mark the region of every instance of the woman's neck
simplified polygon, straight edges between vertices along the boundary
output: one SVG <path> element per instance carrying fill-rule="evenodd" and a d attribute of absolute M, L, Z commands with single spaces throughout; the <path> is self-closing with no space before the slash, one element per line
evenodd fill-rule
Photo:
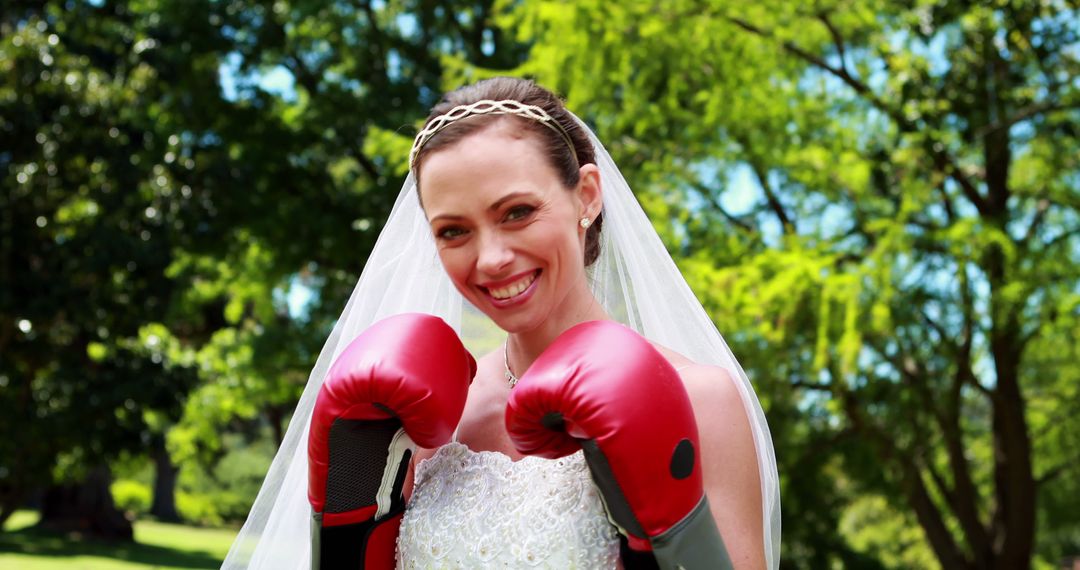
<path fill-rule="evenodd" d="M 588 286 L 584 277 L 575 289 L 569 293 L 560 308 L 556 311 L 537 328 L 519 333 L 511 333 L 507 338 L 510 367 L 519 378 L 535 360 L 557 337 L 570 328 L 583 322 L 608 319 L 610 318 Z"/>

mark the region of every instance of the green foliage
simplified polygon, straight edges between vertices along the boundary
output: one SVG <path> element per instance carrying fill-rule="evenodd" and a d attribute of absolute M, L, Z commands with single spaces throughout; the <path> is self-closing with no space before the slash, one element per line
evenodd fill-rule
<path fill-rule="evenodd" d="M 215 460 L 207 462 L 190 459 L 180 461 L 176 492 L 177 511 L 185 522 L 201 526 L 237 526 L 243 522 L 248 513 L 277 447 L 267 429 L 259 434 L 241 434 L 226 432 L 219 436 L 219 454 Z M 155 475 L 152 462 L 142 455 L 126 454 L 112 464 L 113 472 L 118 475 L 111 487 L 113 499 L 117 506 L 129 516 L 142 521 L 150 513 L 152 490 Z"/>
<path fill-rule="evenodd" d="M 257 494 L 276 448 L 275 442 L 265 433 L 252 444 L 244 437 L 234 434 L 222 435 L 224 453 L 211 467 L 205 467 L 198 461 L 182 462 L 178 485 L 177 505 L 183 520 L 206 526 L 237 525 L 244 521 Z"/>
<path fill-rule="evenodd" d="M 1080 415 L 1075 354 L 1080 283 L 1080 81 L 1078 7 L 1067 2 L 913 3 L 838 0 L 805 4 L 769 0 L 752 4 L 686 0 L 660 3 L 558 2 L 504 2 L 500 22 L 531 47 L 529 60 L 516 70 L 562 91 L 572 109 L 595 125 L 679 262 L 684 274 L 748 369 L 769 415 L 783 481 L 785 563 L 793 567 L 858 566 L 870 558 L 887 567 L 924 566 L 930 555 L 946 568 L 1020 567 L 1057 562 L 1077 551 L 1078 511 L 1066 496 L 1080 473 L 1075 421 Z"/>
<path fill-rule="evenodd" d="M 120 479 L 114 482 L 110 487 L 114 503 L 117 508 L 132 516 L 142 516 L 149 512 L 151 504 L 151 491 L 148 485 L 136 481 Z"/>
<path fill-rule="evenodd" d="M 932 551 L 927 547 L 916 521 L 912 520 L 910 514 L 892 508 L 882 496 L 867 495 L 856 495 L 854 500 L 849 504 L 840 523 L 840 529 L 843 535 L 847 537 L 854 549 L 868 554 L 881 561 L 882 565 L 887 568 L 934 568 L 937 564 Z"/>
<path fill-rule="evenodd" d="M 400 186 L 412 129 L 438 94 L 445 52 L 473 65 L 518 64 L 523 51 L 491 25 L 489 2 L 276 3 L 157 0 L 149 3 L 56 1 L 11 6 L 0 17 L 0 227 L 0 429 L 15 436 L 0 442 L 0 518 L 53 477 L 80 478 L 80 468 L 141 449 L 165 436 L 176 461 L 198 460 L 209 467 L 227 454 L 221 434 L 236 431 L 253 438 L 266 426 L 278 442 L 317 353 L 347 297 Z M 242 499 L 221 498 L 227 520 L 254 494 L 246 488 Z M 282 88 L 261 83 L 269 73 L 284 78 Z M 307 297 L 303 306 L 290 307 L 289 294 Z"/>
<path fill-rule="evenodd" d="M 212 496 L 204 495 L 193 495 L 182 491 L 177 493 L 176 499 L 178 510 L 184 520 L 197 525 L 210 526 L 221 526 L 223 522 L 218 503 L 223 497 L 219 493 Z M 235 503 L 235 498 L 231 496 L 226 496 L 227 501 L 231 498 Z"/>
<path fill-rule="evenodd" d="M 183 394 L 194 384 L 194 372 L 181 364 L 166 362 L 154 348 L 138 341 L 138 329 L 146 322 L 163 318 L 177 285 L 163 276 L 175 246 L 202 238 L 182 231 L 204 208 L 182 181 L 192 163 L 190 157 L 177 156 L 176 121 L 208 93 L 203 46 L 187 44 L 187 58 L 155 49 L 166 44 L 159 14 L 131 12 L 124 6 L 49 3 L 6 10 L 0 22 L 0 91 L 0 125 L 5 143 L 0 156 L 0 223 L 3 229 L 0 349 L 6 356 L 0 364 L 4 388 L 0 395 L 4 432 L 18 436 L 6 439 L 0 458 L 0 501 L 6 510 L 17 504 L 31 488 L 47 483 L 53 462 L 78 467 L 100 463 L 122 450 L 139 449 L 152 431 L 145 414 L 177 418 Z M 62 470 L 65 477 L 79 478 L 81 469 Z"/>

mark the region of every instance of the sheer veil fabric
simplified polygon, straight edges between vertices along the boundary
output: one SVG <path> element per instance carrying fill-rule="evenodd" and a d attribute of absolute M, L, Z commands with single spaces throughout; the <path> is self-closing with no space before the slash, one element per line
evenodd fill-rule
<path fill-rule="evenodd" d="M 473 349 L 501 332 L 458 293 L 441 266 L 429 227 L 419 203 L 414 176 L 409 174 L 351 297 L 319 356 L 281 444 L 250 513 L 222 567 L 228 569 L 310 568 L 310 507 L 307 501 L 307 467 L 306 444 L 313 403 L 330 365 L 351 340 L 377 320 L 404 312 L 423 312 L 439 316 L 458 331 L 467 347 Z M 681 275 L 614 162 L 591 130 L 578 118 L 595 148 L 603 192 L 604 216 L 600 257 L 588 271 L 594 293 L 611 316 L 648 338 L 701 363 L 724 367 L 738 386 L 755 440 L 763 501 L 764 540 L 767 568 L 776 569 L 779 563 L 781 525 L 778 476 L 771 437 L 765 416 L 743 369 Z"/>

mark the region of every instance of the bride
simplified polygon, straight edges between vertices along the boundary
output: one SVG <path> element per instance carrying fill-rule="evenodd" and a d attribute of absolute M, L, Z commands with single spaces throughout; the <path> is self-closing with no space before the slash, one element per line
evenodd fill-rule
<path fill-rule="evenodd" d="M 476 351 L 495 348 L 480 359 L 453 442 L 435 449 L 421 449 L 414 457 L 406 492 L 411 495 L 398 538 L 397 566 L 407 568 L 508 567 L 595 568 L 636 567 L 649 558 L 621 544 L 581 452 L 554 461 L 520 454 L 506 428 L 506 412 L 516 381 L 567 330 L 586 321 L 619 321 L 639 332 L 673 368 L 688 396 L 699 436 L 702 483 L 710 514 L 736 568 L 777 568 L 779 561 L 780 520 L 778 479 L 767 423 L 747 378 L 664 249 L 619 172 L 595 136 L 549 92 L 527 80 L 495 77 L 448 93 L 432 111 L 410 154 L 411 172 L 351 298 L 323 350 L 250 515 L 225 562 L 223 568 L 296 568 L 309 566 L 306 445 L 308 426 L 315 397 L 332 363 L 357 334 L 384 317 L 410 311 L 438 315 L 457 330 L 466 346 Z M 622 418 L 647 430 L 654 417 Z M 505 338 L 493 348 L 491 338 Z"/>

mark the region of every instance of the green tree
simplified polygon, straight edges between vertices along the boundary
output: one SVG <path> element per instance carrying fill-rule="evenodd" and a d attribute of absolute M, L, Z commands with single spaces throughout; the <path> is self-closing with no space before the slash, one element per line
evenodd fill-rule
<path fill-rule="evenodd" d="M 169 102 L 156 87 L 182 75 L 190 88 L 204 89 L 189 68 L 156 60 L 155 43 L 122 7 L 55 4 L 6 9 L 0 23 L 0 102 L 0 126 L 5 140 L 0 156 L 2 226 L 0 324 L 0 405 L 5 439 L 0 457 L 0 519 L 6 518 L 31 492 L 46 483 L 90 482 L 83 490 L 66 485 L 45 494 L 44 523 L 71 524 L 107 535 L 130 536 L 130 526 L 113 515 L 108 494 L 107 460 L 120 450 L 141 448 L 148 428 L 144 411 L 179 416 L 178 399 L 193 385 L 192 374 L 168 363 L 137 341 L 140 324 L 166 311 L 176 284 L 163 275 L 180 234 L 173 222 L 192 212 L 178 187 L 173 195 L 165 159 L 171 140 L 168 122 L 171 104 L 184 105 L 184 94 Z M 61 504 L 87 505 L 96 512 L 83 517 Z"/>
<path fill-rule="evenodd" d="M 525 1 L 505 3 L 502 23 L 532 45 L 529 61 L 518 70 L 564 92 L 571 107 L 593 122 L 622 165 L 702 300 L 747 366 L 773 425 L 782 476 L 785 523 L 785 566 L 912 566 L 932 556 L 945 568 L 1027 568 L 1034 558 L 1051 565 L 1080 549 L 1076 487 L 1080 425 L 1076 358 L 1080 311 L 1080 32 L 1075 1 L 911 2 L 849 1 L 727 3 L 698 0 L 630 3 Z M 923 531 L 917 543 L 895 529 L 915 524 Z M 742 204 L 731 187 L 752 188 L 756 199 Z"/>
<path fill-rule="evenodd" d="M 263 170 L 266 162 L 292 164 L 313 178 L 290 186 L 282 176 L 252 172 L 276 207 L 246 232 L 257 234 L 248 249 L 225 258 L 216 254 L 181 258 L 170 270 L 199 279 L 199 286 L 188 291 L 184 302 L 199 307 L 220 299 L 228 325 L 207 338 L 196 358 L 214 380 L 204 383 L 189 402 L 184 418 L 169 438 L 175 455 L 213 461 L 223 453 L 218 433 L 237 420 L 265 422 L 278 442 L 322 343 L 346 301 L 406 175 L 408 150 L 417 125 L 442 91 L 444 58 L 447 53 L 477 66 L 511 66 L 520 62 L 525 52 L 493 25 L 491 1 L 439 2 L 413 0 L 389 2 L 281 2 L 268 9 L 260 3 L 238 4 L 233 49 L 228 59 L 238 77 L 236 103 L 243 107 L 270 107 L 284 132 L 268 140 L 265 134 L 236 146 L 251 170 Z M 310 298 L 297 315 L 286 311 L 281 299 L 298 288 Z M 289 88 L 271 93 L 259 80 L 274 72 L 288 78 Z M 314 188 L 326 198 L 313 200 Z M 261 147 L 275 144 L 272 154 Z"/>
<path fill-rule="evenodd" d="M 0 429 L 0 522 L 47 482 L 57 483 L 50 502 L 102 505 L 98 521 L 115 520 L 109 502 L 72 500 L 81 492 L 100 497 L 108 485 L 107 463 L 122 452 L 153 454 L 158 472 L 153 511 L 171 517 L 177 460 L 199 458 L 210 464 L 223 456 L 222 433 L 232 431 L 256 438 L 266 431 L 279 440 L 316 353 L 352 287 L 404 177 L 412 129 L 441 91 L 443 53 L 454 53 L 471 64 L 495 66 L 519 63 L 523 50 L 508 42 L 490 20 L 490 2 L 273 2 L 159 0 L 18 3 L 0 15 L 0 226 L 0 354 Z M 311 299 L 300 311 L 289 310 L 288 294 L 300 287 Z M 70 519 L 87 515 L 46 507 L 45 514 Z"/>

